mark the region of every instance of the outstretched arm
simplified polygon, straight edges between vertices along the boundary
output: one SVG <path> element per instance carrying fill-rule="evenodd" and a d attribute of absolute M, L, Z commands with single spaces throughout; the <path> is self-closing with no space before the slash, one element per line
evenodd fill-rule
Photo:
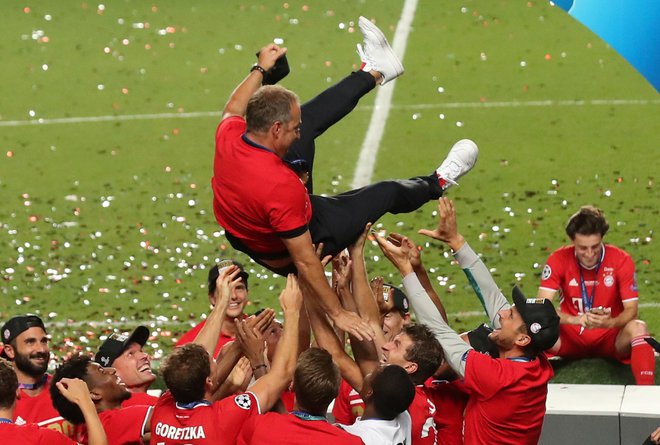
<path fill-rule="evenodd" d="M 436 306 L 432 301 L 412 269 L 408 255 L 402 252 L 400 245 L 396 245 L 381 236 L 377 236 L 376 239 L 381 249 L 388 258 L 397 266 L 404 277 L 403 282 L 408 297 L 415 311 L 418 321 L 431 329 L 443 348 L 446 360 L 459 375 L 463 376 L 465 372 L 465 358 L 471 347 L 462 340 L 460 336 L 449 327 Z"/>
<path fill-rule="evenodd" d="M 281 394 L 292 378 L 298 355 L 298 334 L 300 311 L 302 304 L 302 295 L 296 277 L 292 274 L 288 274 L 286 286 L 279 298 L 281 307 L 284 313 L 284 329 L 277 348 L 270 371 L 265 375 L 257 380 L 250 390 L 257 397 L 262 412 L 269 410 L 279 399 Z"/>
<path fill-rule="evenodd" d="M 469 282 L 483 306 L 494 328 L 499 326 L 498 312 L 511 306 L 510 305 L 494 281 L 486 266 L 471 248 L 457 229 L 456 214 L 453 202 L 445 197 L 438 200 L 439 219 L 437 228 L 433 230 L 421 229 L 419 233 L 444 242 L 454 251 L 454 255 L 467 277 Z"/>
<path fill-rule="evenodd" d="M 215 299 L 216 303 L 208 317 L 203 327 L 198 334 L 193 342 L 203 346 L 212 358 L 214 356 L 215 350 L 225 316 L 232 290 L 241 280 L 239 276 L 240 270 L 237 266 L 230 266 L 221 270 L 216 281 Z"/>
<path fill-rule="evenodd" d="M 281 238 L 291 256 L 298 271 L 311 288 L 313 294 L 317 295 L 323 308 L 339 328 L 361 340 L 371 340 L 373 336 L 373 331 L 368 324 L 357 315 L 342 308 L 337 296 L 331 288 L 325 276 L 323 268 L 314 248 L 309 231 L 293 238 Z"/>
<path fill-rule="evenodd" d="M 312 329 L 317 345 L 331 354 L 333 361 L 337 366 L 343 378 L 354 388 L 358 391 L 362 391 L 363 379 L 362 374 L 358 366 L 353 360 L 345 351 L 343 343 L 337 336 L 333 329 L 330 325 L 322 308 L 316 298 L 307 298 L 305 304 Z"/>
<path fill-rule="evenodd" d="M 248 101 L 253 94 L 258 90 L 262 83 L 263 77 L 263 73 L 259 70 L 252 70 L 233 92 L 225 106 L 222 119 L 225 119 L 232 116 L 244 116 L 246 111 Z M 269 44 L 261 49 L 258 58 L 258 65 L 265 71 L 270 70 L 275 64 L 278 58 L 285 54 L 287 49 L 282 48 L 275 44 Z"/>

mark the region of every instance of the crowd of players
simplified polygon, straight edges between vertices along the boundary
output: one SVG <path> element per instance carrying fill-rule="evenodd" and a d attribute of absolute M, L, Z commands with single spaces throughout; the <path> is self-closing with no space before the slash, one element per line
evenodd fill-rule
<path fill-rule="evenodd" d="M 306 139 L 305 132 L 318 124 L 302 152 L 303 163 L 290 165 L 312 191 L 313 139 L 350 111 L 364 93 L 399 76 L 404 71 L 376 26 L 361 17 L 360 26 L 365 38 L 362 69 L 345 79 L 328 96 L 299 107 L 295 95 L 280 87 L 255 93 L 278 70 L 285 51 L 273 44 L 263 49 L 251 73 L 232 94 L 216 137 L 221 145 L 229 133 L 242 144 L 264 150 L 259 165 L 272 163 L 273 177 L 283 176 L 292 192 L 267 193 L 259 199 L 278 201 L 281 227 L 267 226 L 273 232 L 257 238 L 256 222 L 241 233 L 241 217 L 224 208 L 233 184 L 245 189 L 244 176 L 234 178 L 222 168 L 214 173 L 215 211 L 233 246 L 248 253 L 256 262 L 288 277 L 279 298 L 283 321 L 276 320 L 273 308 L 246 315 L 249 274 L 240 263 L 228 259 L 211 268 L 208 279 L 208 296 L 212 309 L 204 320 L 183 336 L 158 369 L 167 388 L 159 397 L 146 393 L 157 378 L 144 347 L 151 333 L 142 325 L 128 335 L 110 334 L 94 356 L 75 356 L 61 362 L 53 374 L 47 373 L 50 356 L 47 327 L 36 314 L 15 315 L 3 324 L 0 366 L 0 436 L 6 444 L 50 443 L 125 444 L 304 444 L 320 439 L 333 444 L 537 444 L 544 419 L 548 381 L 554 376 L 546 352 L 564 357 L 606 356 L 629 362 L 637 384 L 654 383 L 655 359 L 647 326 L 637 318 L 638 298 L 632 258 L 622 250 L 602 242 L 609 227 L 601 211 L 588 205 L 572 216 L 566 228 L 571 244 L 552 253 L 544 267 L 538 298 L 527 298 L 515 287 L 509 304 L 483 263 L 458 230 L 454 203 L 441 195 L 475 164 L 477 149 L 471 141 L 460 141 L 432 175 L 378 184 L 329 199 L 311 195 L 279 165 L 293 144 Z M 344 224 L 351 212 L 361 213 L 353 221 L 371 221 L 384 212 L 411 211 L 431 199 L 438 199 L 438 227 L 418 232 L 450 247 L 490 322 L 460 336 L 448 324 L 447 315 L 423 263 L 420 250 L 407 235 L 370 233 L 370 223 L 358 228 Z M 370 236 L 401 275 L 403 290 L 376 277 L 370 280 L 363 250 Z M 267 114 L 259 112 L 280 99 L 287 114 L 263 131 L 251 125 Z M 286 212 L 292 195 L 299 196 L 304 213 L 297 219 Z M 245 107 L 258 107 L 245 130 Z M 322 270 L 331 266 L 333 279 L 329 285 Z M 562 294 L 558 309 L 551 303 L 557 293 Z M 336 96 L 342 88 L 348 93 L 344 102 Z M 321 232 L 327 245 L 313 243 Z M 310 219 L 309 205 L 320 222 Z M 648 439 L 657 443 L 659 430 Z M 327 421 L 331 402 L 333 422 Z M 324 118 L 314 122 L 314 112 Z"/>
<path fill-rule="evenodd" d="M 50 356 L 47 328 L 37 315 L 17 315 L 2 325 L 3 348 L 0 363 L 0 433 L 5 443 L 160 444 L 225 443 L 229 444 L 308 443 L 318 438 L 332 443 L 421 444 L 536 443 L 541 433 L 548 382 L 553 374 L 545 353 L 557 344 L 563 324 L 549 299 L 527 299 L 515 287 L 512 306 L 506 300 L 483 263 L 458 231 L 453 202 L 440 198 L 438 228 L 421 232 L 448 245 L 483 305 L 490 323 L 460 336 L 450 328 L 440 299 L 432 286 L 419 250 L 408 237 L 393 233 L 384 237 L 366 230 L 348 250 L 332 260 L 333 288 L 346 308 L 357 312 L 375 331 L 374 341 L 350 338 L 352 356 L 346 353 L 346 335 L 334 328 L 318 301 L 303 296 L 309 288 L 290 274 L 279 298 L 284 321 L 278 321 L 272 308 L 247 316 L 249 272 L 237 261 L 225 261 L 209 270 L 208 297 L 213 309 L 201 323 L 182 336 L 177 346 L 165 359 L 159 371 L 168 389 L 159 398 L 146 393 L 156 379 L 144 347 L 151 333 L 142 325 L 128 335 L 111 334 L 100 346 L 94 356 L 75 356 L 61 363 L 52 375 L 47 372 Z M 404 289 L 383 282 L 382 278 L 368 279 L 363 249 L 370 235 L 401 275 Z M 334 401 L 331 413 L 336 424 L 328 423 L 328 406 Z M 620 334 L 622 329 L 610 328 L 606 335 Z M 583 333 L 603 329 L 587 326 Z M 410 308 L 415 309 L 416 321 L 411 320 Z M 614 302 L 611 311 L 621 310 Z"/>

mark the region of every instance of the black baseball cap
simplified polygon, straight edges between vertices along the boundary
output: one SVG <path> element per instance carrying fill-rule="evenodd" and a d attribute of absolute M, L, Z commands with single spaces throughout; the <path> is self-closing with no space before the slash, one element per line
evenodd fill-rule
<path fill-rule="evenodd" d="M 232 264 L 238 267 L 240 270 L 239 276 L 241 277 L 247 289 L 249 274 L 245 270 L 243 265 L 239 262 L 235 260 L 231 259 L 223 259 L 216 264 L 211 267 L 209 271 L 208 278 L 208 294 L 214 294 L 216 287 L 216 282 L 219 275 L 219 270 Z"/>
<path fill-rule="evenodd" d="M 517 286 L 514 286 L 512 294 L 515 306 L 526 324 L 528 333 L 531 339 L 531 343 L 537 351 L 543 351 L 549 349 L 555 344 L 559 337 L 560 330 L 559 326 L 560 320 L 555 308 L 550 300 L 541 298 L 527 298 Z"/>
<path fill-rule="evenodd" d="M 138 326 L 130 335 L 126 335 L 114 333 L 107 338 L 101 346 L 95 356 L 94 361 L 104 367 L 111 367 L 116 358 L 120 356 L 128 346 L 130 344 L 134 342 L 141 346 L 145 345 L 150 335 L 150 332 L 148 328 L 144 326 Z"/>
<path fill-rule="evenodd" d="M 394 310 L 395 309 L 399 310 L 404 315 L 409 313 L 409 307 L 410 307 L 408 299 L 404 292 L 399 288 L 388 283 L 384 283 L 384 286 L 388 286 L 393 290 L 392 294 Z"/>
<path fill-rule="evenodd" d="M 43 322 L 37 315 L 31 314 L 26 314 L 13 317 L 4 324 L 1 329 L 2 340 L 3 344 L 7 344 L 10 342 L 23 332 L 33 327 L 39 327 L 46 332 L 46 330 Z M 0 353 L 0 357 L 7 358 L 4 349 Z"/>

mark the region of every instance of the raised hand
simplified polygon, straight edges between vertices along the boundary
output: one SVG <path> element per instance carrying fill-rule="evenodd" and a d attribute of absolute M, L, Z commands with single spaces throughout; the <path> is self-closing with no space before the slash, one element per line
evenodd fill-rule
<path fill-rule="evenodd" d="M 459 249 L 465 242 L 463 237 L 458 231 L 456 219 L 456 214 L 453 201 L 442 196 L 438 201 L 438 206 L 439 216 L 438 225 L 435 230 L 421 229 L 418 233 L 444 242 L 455 251 Z"/>

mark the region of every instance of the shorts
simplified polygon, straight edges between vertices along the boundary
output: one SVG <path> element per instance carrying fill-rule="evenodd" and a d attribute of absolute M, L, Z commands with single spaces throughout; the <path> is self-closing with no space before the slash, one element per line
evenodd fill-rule
<path fill-rule="evenodd" d="M 581 326 L 561 324 L 560 327 L 560 334 L 561 346 L 559 350 L 555 355 L 565 358 L 577 358 L 604 357 L 613 358 L 626 363 L 629 357 L 618 356 L 615 345 L 616 339 L 621 329 L 584 329 L 580 335 Z"/>

